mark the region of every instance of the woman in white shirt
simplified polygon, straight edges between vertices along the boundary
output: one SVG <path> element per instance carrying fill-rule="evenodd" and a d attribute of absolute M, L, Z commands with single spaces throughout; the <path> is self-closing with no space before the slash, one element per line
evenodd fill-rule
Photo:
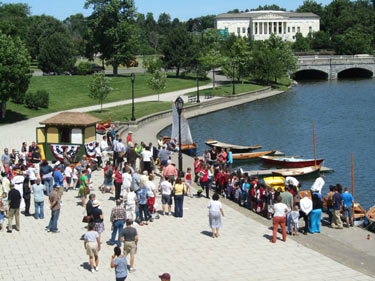
<path fill-rule="evenodd" d="M 210 227 L 212 230 L 212 238 L 219 237 L 219 230 L 222 226 L 221 217 L 225 215 L 223 211 L 221 202 L 217 201 L 219 200 L 219 196 L 216 192 L 210 201 L 208 205 L 209 211 L 209 221 Z"/>
<path fill-rule="evenodd" d="M 273 206 L 274 211 L 273 224 L 273 235 L 272 242 L 276 244 L 276 242 L 278 227 L 280 225 L 282 232 L 283 241 L 285 242 L 286 240 L 286 216 L 290 211 L 286 204 L 280 202 L 282 200 L 280 196 L 278 196 L 276 200 L 277 203 Z"/>

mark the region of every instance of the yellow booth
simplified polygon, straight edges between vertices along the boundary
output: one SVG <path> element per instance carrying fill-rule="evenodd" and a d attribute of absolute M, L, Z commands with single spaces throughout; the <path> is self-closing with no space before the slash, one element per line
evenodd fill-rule
<path fill-rule="evenodd" d="M 95 157 L 96 129 L 96 124 L 101 120 L 90 115 L 78 112 L 63 112 L 39 123 L 45 126 L 36 128 L 36 137 L 37 143 L 42 149 L 42 156 L 44 153 L 45 159 L 52 161 L 57 161 L 55 160 L 63 161 L 63 152 L 66 147 L 68 150 L 68 155 L 71 157 L 76 155 L 80 157 L 85 154 L 89 157 Z"/>

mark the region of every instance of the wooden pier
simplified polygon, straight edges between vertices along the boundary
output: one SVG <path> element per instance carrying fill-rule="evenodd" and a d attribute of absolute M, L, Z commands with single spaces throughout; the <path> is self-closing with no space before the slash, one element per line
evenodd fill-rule
<path fill-rule="evenodd" d="M 292 169 L 288 168 L 290 169 L 274 169 L 260 170 L 248 171 L 244 171 L 244 173 L 248 173 L 249 176 L 273 176 L 275 172 L 285 172 Z M 324 173 L 331 172 L 335 171 L 331 168 L 321 166 L 320 173 Z"/>

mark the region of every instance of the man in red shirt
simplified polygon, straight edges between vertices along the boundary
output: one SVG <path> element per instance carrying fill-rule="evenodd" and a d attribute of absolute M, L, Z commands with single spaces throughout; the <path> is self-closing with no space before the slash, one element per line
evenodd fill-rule
<path fill-rule="evenodd" d="M 168 164 L 164 169 L 162 175 L 164 179 L 168 177 L 170 179 L 172 179 L 172 182 L 177 178 L 178 174 L 177 168 L 176 168 L 174 163 L 170 160 L 168 160 Z"/>
<path fill-rule="evenodd" d="M 132 137 L 132 133 L 133 135 L 132 131 L 129 131 L 127 136 L 126 139 L 126 144 L 129 145 L 129 142 L 133 142 Z"/>

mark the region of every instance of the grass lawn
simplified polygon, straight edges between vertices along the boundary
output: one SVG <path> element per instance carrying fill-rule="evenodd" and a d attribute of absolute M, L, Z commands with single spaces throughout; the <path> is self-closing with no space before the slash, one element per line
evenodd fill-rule
<path fill-rule="evenodd" d="M 100 110 L 90 112 L 88 113 L 104 121 L 111 117 L 111 121 L 118 121 L 125 122 L 130 121 L 132 112 L 131 113 L 132 108 L 131 104 L 126 104 L 128 105 L 124 105 L 108 108 L 103 109 L 103 112 L 100 112 Z M 171 109 L 171 102 L 158 102 L 147 102 L 135 103 L 135 118 L 137 119 L 154 113 L 159 112 L 166 110 Z"/>
<path fill-rule="evenodd" d="M 231 96 L 233 92 L 233 87 L 231 83 L 229 84 L 230 83 L 227 84 L 222 86 L 218 86 L 215 90 L 211 89 L 201 90 L 199 91 L 201 96 L 203 96 L 207 93 L 212 93 L 213 96 Z M 248 83 L 243 83 L 245 84 L 239 83 L 235 83 L 235 93 L 237 94 L 244 93 L 261 89 L 265 87 L 265 86 Z M 187 95 L 191 95 L 196 94 L 196 91 L 185 94 Z"/>
<path fill-rule="evenodd" d="M 288 90 L 288 88 L 292 83 L 294 81 L 286 77 L 283 77 L 277 80 L 279 81 L 276 83 L 272 83 L 272 85 L 273 87 L 278 89 L 284 91 Z"/>
<path fill-rule="evenodd" d="M 31 110 L 27 108 L 22 104 L 16 104 L 11 101 L 7 102 L 7 113 L 5 121 L 0 119 L 0 124 L 12 123 L 45 114 L 64 110 L 82 107 L 99 104 L 98 101 L 90 99 L 88 95 L 89 91 L 88 85 L 93 78 L 90 76 L 42 76 L 31 78 L 31 82 L 29 87 L 29 91 L 46 90 L 50 93 L 50 100 L 48 109 Z M 105 102 L 111 102 L 129 99 L 131 98 L 131 84 L 130 75 L 126 74 L 111 78 L 111 86 L 113 90 Z M 171 74 L 168 77 L 166 88 L 163 93 L 194 87 L 196 84 L 195 78 L 188 76 L 184 78 L 177 78 Z M 142 74 L 136 74 L 135 85 L 135 97 L 141 97 L 156 94 L 150 90 L 148 86 L 148 81 L 152 75 L 140 73 Z M 209 83 L 209 78 L 201 81 L 202 85 Z"/>

